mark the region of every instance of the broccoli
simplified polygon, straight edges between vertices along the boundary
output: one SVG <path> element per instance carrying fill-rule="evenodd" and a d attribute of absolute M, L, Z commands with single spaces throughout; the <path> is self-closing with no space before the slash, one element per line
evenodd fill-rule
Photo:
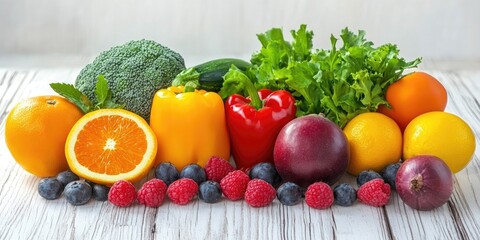
<path fill-rule="evenodd" d="M 74 86 L 84 94 L 95 104 L 97 100 L 95 96 L 95 92 L 97 76 L 104 75 L 112 94 L 112 99 L 115 103 L 124 105 L 125 109 L 136 113 L 144 118 L 148 122 L 150 117 L 150 113 L 153 97 L 157 90 L 170 86 L 172 81 L 178 73 L 185 69 L 185 65 L 183 57 L 179 54 L 166 47 L 159 44 L 154 41 L 142 39 L 128 42 L 122 45 L 113 47 L 110 49 L 99 54 L 94 61 L 83 68 L 77 77 Z"/>

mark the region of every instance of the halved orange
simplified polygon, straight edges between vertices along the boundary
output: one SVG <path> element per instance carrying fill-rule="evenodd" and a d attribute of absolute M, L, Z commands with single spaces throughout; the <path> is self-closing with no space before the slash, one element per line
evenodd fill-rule
<path fill-rule="evenodd" d="M 132 182 L 136 182 L 145 177 L 153 166 L 154 161 L 157 150 L 157 141 L 154 133 L 146 121 L 138 115 L 129 111 L 121 109 L 102 109 L 88 113 L 78 120 L 71 130 L 67 138 L 65 149 L 65 153 L 70 169 L 79 176 L 85 179 L 93 182 L 110 186 L 118 180 L 124 180 Z"/>

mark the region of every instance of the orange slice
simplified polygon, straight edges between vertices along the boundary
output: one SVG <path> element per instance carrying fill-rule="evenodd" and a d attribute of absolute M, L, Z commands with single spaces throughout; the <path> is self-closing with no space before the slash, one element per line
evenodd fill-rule
<path fill-rule="evenodd" d="M 65 148 L 65 152 L 68 164 L 71 170 L 79 176 L 85 179 L 93 182 L 110 186 L 118 180 L 124 180 L 132 182 L 136 182 L 145 177 L 153 166 L 154 161 L 157 150 L 157 141 L 154 133 L 146 121 L 136 114 L 126 110 L 118 109 L 102 109 L 88 113 L 78 120 L 71 130 L 67 138 Z"/>

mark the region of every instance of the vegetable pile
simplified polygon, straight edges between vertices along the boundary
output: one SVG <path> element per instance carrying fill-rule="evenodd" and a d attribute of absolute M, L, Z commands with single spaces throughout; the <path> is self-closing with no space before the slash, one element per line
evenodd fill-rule
<path fill-rule="evenodd" d="M 375 48 L 372 42 L 365 40 L 365 31 L 360 31 L 356 34 L 346 28 L 341 31 L 340 37 L 343 43 L 341 47 L 337 49 L 337 38 L 332 35 L 330 38 L 332 49 L 313 50 L 313 32 L 307 30 L 306 25 L 301 25 L 297 31 L 291 30 L 292 41 L 285 40 L 282 29 L 274 28 L 257 36 L 263 47 L 251 57 L 252 66 L 244 72 L 233 66 L 225 76 L 225 81 L 219 95 L 225 98 L 235 93 L 243 93 L 246 85 L 238 83 L 237 79 L 247 77 L 254 83 L 257 89 L 266 88 L 273 90 L 284 89 L 291 92 L 296 99 L 297 111 L 297 116 L 313 113 L 323 113 L 326 117 L 342 127 L 355 116 L 364 112 L 376 111 L 379 105 L 388 104 L 385 98 L 386 88 L 401 77 L 405 69 L 416 67 L 422 60 L 418 58 L 408 62 L 399 56 L 399 50 L 395 44 L 385 44 Z"/>
<path fill-rule="evenodd" d="M 313 49 L 313 33 L 302 24 L 299 29 L 290 31 L 292 41 L 287 40 L 280 28 L 274 28 L 257 35 L 261 45 L 261 49 L 253 54 L 249 62 L 233 58 L 214 59 L 187 69 L 180 54 L 151 40 L 131 41 L 103 52 L 80 72 L 74 84 L 52 83 L 50 87 L 75 105 L 57 96 L 20 104 L 7 118 L 5 129 L 7 146 L 18 163 L 33 174 L 49 178 L 39 183 L 39 194 L 47 199 L 56 199 L 64 192 L 66 197 L 79 196 L 81 201 L 73 201 L 74 206 L 85 204 L 94 195 L 119 207 L 129 206 L 136 201 L 150 207 L 159 207 L 167 195 L 174 204 L 184 205 L 196 197 L 208 203 L 218 202 L 222 196 L 233 201 L 243 199 L 252 207 L 268 206 L 276 197 L 282 204 L 290 206 L 304 201 L 311 208 L 324 209 L 332 205 L 351 206 L 357 201 L 378 207 L 388 204 L 392 190 L 396 189 L 403 201 L 414 209 L 427 210 L 442 206 L 451 198 L 453 186 L 452 175 L 466 167 L 475 154 L 476 143 L 473 131 L 460 117 L 444 112 L 448 97 L 446 89 L 438 80 L 426 73 L 416 72 L 404 75 L 405 70 L 417 67 L 421 61 L 420 57 L 408 62 L 399 55 L 399 50 L 395 44 L 384 44 L 377 47 L 365 38 L 365 31 L 352 32 L 345 27 L 338 38 L 331 35 L 331 49 Z M 32 147 L 46 143 L 53 143 L 57 158 L 53 162 L 49 153 L 34 151 L 36 155 L 28 155 Z M 44 129 L 61 129 L 60 133 L 44 140 L 43 132 L 26 131 L 25 126 L 39 126 Z M 156 179 L 149 180 L 137 191 L 131 183 L 145 177 L 154 166 Z M 358 190 L 346 183 L 336 184 L 346 172 L 357 177 Z M 73 116 L 77 125 L 58 125 L 56 119 L 64 114 Z M 65 176 L 73 176 L 75 189 L 63 185 Z M 65 106 L 53 112 L 48 109 L 57 103 Z M 40 171 L 50 164 L 55 168 L 47 174 Z M 46 118 L 38 120 L 33 111 Z"/>

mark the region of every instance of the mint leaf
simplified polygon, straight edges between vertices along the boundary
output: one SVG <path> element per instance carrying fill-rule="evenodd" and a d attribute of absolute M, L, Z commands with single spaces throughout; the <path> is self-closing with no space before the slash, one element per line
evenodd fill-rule
<path fill-rule="evenodd" d="M 97 80 L 95 92 L 97 102 L 95 105 L 80 91 L 71 84 L 61 83 L 51 83 L 50 85 L 52 89 L 60 95 L 64 97 L 68 100 L 76 105 L 85 113 L 91 112 L 91 111 L 99 109 L 112 108 L 122 108 L 125 106 L 115 103 L 112 99 L 112 92 L 108 87 L 108 83 L 102 74 L 97 77 Z"/>
<path fill-rule="evenodd" d="M 123 108 L 123 105 L 115 103 L 112 98 L 112 92 L 109 88 L 108 86 L 108 82 L 103 75 L 98 75 L 97 80 L 95 92 L 97 101 L 96 106 L 95 104 L 94 109 L 106 109 L 119 108 Z"/>
<path fill-rule="evenodd" d="M 120 109 L 124 108 L 124 105 L 120 104 L 118 104 L 114 102 L 110 99 L 108 99 L 103 103 L 102 108 L 105 109 L 116 109 L 120 108 Z"/>
<path fill-rule="evenodd" d="M 96 84 L 95 93 L 97 101 L 97 106 L 103 106 L 105 101 L 106 101 L 108 96 L 109 96 L 109 90 L 108 83 L 104 76 L 102 75 L 98 75 Z"/>
<path fill-rule="evenodd" d="M 75 88 L 72 84 L 60 83 L 51 83 L 50 86 L 54 91 L 76 105 L 85 113 L 86 113 L 92 110 L 93 106 L 89 99 L 81 92 Z"/>

